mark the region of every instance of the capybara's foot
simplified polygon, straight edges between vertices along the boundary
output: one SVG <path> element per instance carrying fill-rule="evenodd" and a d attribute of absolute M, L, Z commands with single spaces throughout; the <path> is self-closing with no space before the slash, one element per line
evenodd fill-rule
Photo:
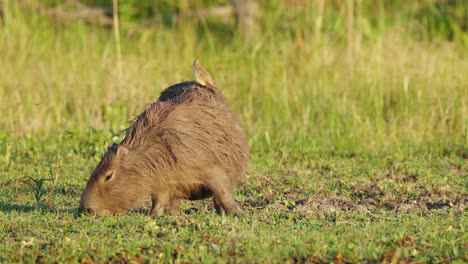
<path fill-rule="evenodd" d="M 157 194 L 152 196 L 152 207 L 150 213 L 149 212 L 150 217 L 163 216 L 165 211 L 165 208 L 168 206 L 169 202 L 169 198 L 167 194 Z"/>
<path fill-rule="evenodd" d="M 214 207 L 218 215 L 219 213 L 220 215 L 224 213 L 224 209 L 219 200 L 215 197 L 213 197 L 213 201 Z"/>

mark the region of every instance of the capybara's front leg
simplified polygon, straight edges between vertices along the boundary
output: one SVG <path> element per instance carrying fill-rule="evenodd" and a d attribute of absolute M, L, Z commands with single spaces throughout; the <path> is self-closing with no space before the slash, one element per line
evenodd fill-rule
<path fill-rule="evenodd" d="M 165 211 L 165 209 L 169 203 L 169 198 L 167 194 L 158 194 L 152 196 L 152 207 L 149 215 L 151 216 L 149 217 L 162 216 L 163 216 Z"/>
<path fill-rule="evenodd" d="M 170 202 L 170 207 L 168 209 L 168 214 L 173 215 L 179 215 L 180 213 L 180 199 L 178 198 L 172 198 Z"/>

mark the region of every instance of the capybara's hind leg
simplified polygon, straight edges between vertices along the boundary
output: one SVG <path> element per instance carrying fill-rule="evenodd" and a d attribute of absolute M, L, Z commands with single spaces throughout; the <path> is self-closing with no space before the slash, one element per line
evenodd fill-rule
<path fill-rule="evenodd" d="M 152 207 L 149 215 L 152 217 L 164 215 L 165 209 L 169 203 L 169 198 L 167 194 L 156 194 L 158 195 L 153 195 L 152 200 Z"/>
<path fill-rule="evenodd" d="M 240 207 L 234 199 L 231 192 L 226 189 L 220 189 L 216 191 L 214 191 L 215 195 L 215 199 L 219 201 L 222 206 L 222 207 L 227 214 L 233 214 L 237 216 L 241 216 L 242 215 L 242 211 Z"/>
<path fill-rule="evenodd" d="M 215 197 L 213 197 L 213 201 L 214 207 L 216 211 L 218 214 L 222 214 L 224 211 L 224 209 L 219 200 Z"/>
<path fill-rule="evenodd" d="M 206 172 L 209 174 L 207 184 L 209 188 L 213 194 L 214 204 L 218 213 L 222 207 L 227 214 L 233 214 L 237 216 L 241 216 L 242 212 L 240 207 L 234 199 L 232 194 L 231 179 L 230 175 L 222 168 L 213 168 Z M 217 207 L 218 202 L 221 206 Z"/>

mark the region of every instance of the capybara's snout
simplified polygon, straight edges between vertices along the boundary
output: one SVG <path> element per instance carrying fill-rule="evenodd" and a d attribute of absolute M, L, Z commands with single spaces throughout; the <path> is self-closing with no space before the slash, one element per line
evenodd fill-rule
<path fill-rule="evenodd" d="M 93 206 L 89 201 L 89 199 L 86 199 L 85 195 L 84 194 L 81 198 L 80 203 L 80 208 L 81 212 L 82 212 L 89 215 L 95 215 L 96 207 L 97 206 Z"/>
<path fill-rule="evenodd" d="M 94 216 L 98 216 L 111 214 L 113 213 L 109 210 L 102 208 L 102 207 L 97 201 L 97 199 L 94 199 L 85 193 L 81 198 L 80 203 L 80 209 L 83 213 Z"/>

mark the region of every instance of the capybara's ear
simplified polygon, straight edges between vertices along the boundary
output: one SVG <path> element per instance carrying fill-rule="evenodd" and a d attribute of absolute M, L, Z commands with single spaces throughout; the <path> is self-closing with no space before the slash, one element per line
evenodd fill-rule
<path fill-rule="evenodd" d="M 117 157 L 121 159 L 124 159 L 128 153 L 128 149 L 127 148 L 123 146 L 119 146 L 117 150 Z"/>

